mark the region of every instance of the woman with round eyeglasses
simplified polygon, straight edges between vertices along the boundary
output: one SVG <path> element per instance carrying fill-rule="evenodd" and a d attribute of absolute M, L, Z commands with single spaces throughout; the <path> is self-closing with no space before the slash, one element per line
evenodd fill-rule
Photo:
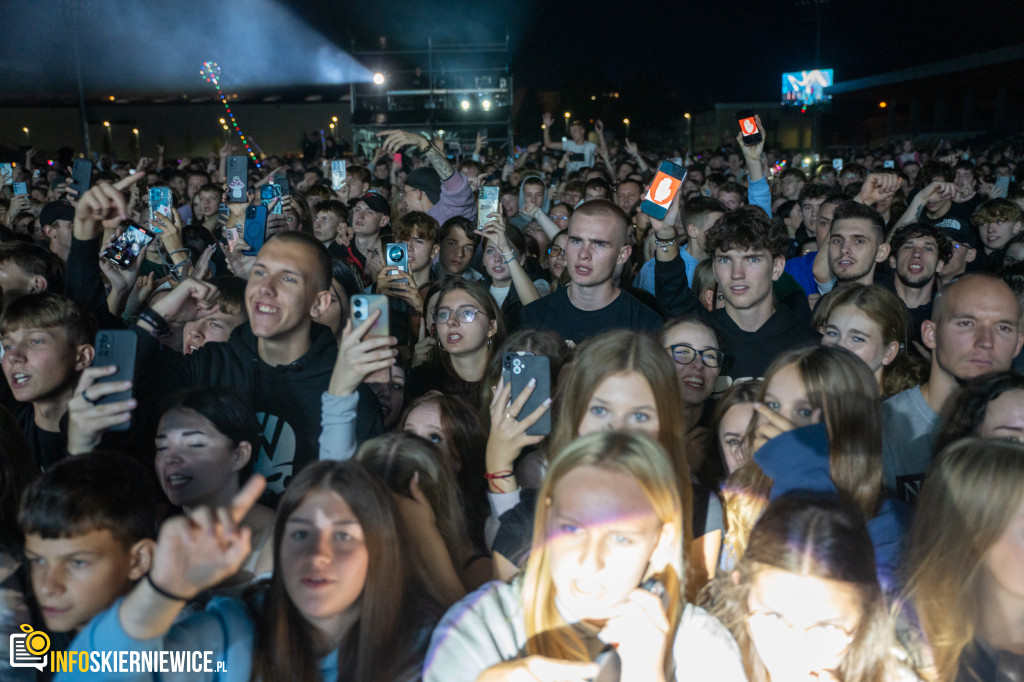
<path fill-rule="evenodd" d="M 407 382 L 407 397 L 411 400 L 432 389 L 462 397 L 475 407 L 480 401 L 480 383 L 484 377 L 491 354 L 503 342 L 506 335 L 505 324 L 496 301 L 481 284 L 457 276 L 444 279 L 438 291 L 437 302 L 432 312 L 440 355 L 412 369 Z"/>
<path fill-rule="evenodd" d="M 550 275 L 549 279 L 552 292 L 561 286 L 567 285 L 569 281 L 568 275 L 566 274 L 567 260 L 566 252 L 567 238 L 567 231 L 562 229 L 554 238 L 548 250 L 548 268 Z"/>
<path fill-rule="evenodd" d="M 710 474 L 700 470 L 719 461 L 714 457 L 715 437 L 705 422 L 705 406 L 721 373 L 724 356 L 714 330 L 694 315 L 667 322 L 659 338 L 672 359 L 680 389 L 682 408 L 680 427 L 684 434 L 684 449 L 690 469 L 696 479 L 715 480 L 719 477 L 718 466 Z M 694 483 L 694 509 L 708 509 L 707 521 L 699 543 L 694 544 L 695 551 L 700 550 L 703 560 L 704 578 L 713 576 L 718 561 L 724 529 L 720 502 L 707 486 Z"/>
<path fill-rule="evenodd" d="M 720 575 L 702 597 L 708 609 L 731 631 L 740 648 L 748 679 L 753 682 L 809 681 L 830 682 L 890 682 L 919 679 L 903 662 L 907 657 L 899 646 L 876 573 L 871 538 L 856 506 L 839 498 L 801 493 L 783 496 L 771 503 L 751 533 L 748 547 L 733 572 Z"/>

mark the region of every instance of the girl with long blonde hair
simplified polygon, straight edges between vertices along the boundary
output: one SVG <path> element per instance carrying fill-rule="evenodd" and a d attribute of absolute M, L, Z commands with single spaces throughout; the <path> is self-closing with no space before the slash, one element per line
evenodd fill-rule
<path fill-rule="evenodd" d="M 554 458 L 538 497 L 532 548 L 525 572 L 511 584 L 492 582 L 452 607 L 435 631 L 424 673 L 424 681 L 503 680 L 529 675 L 538 680 L 588 680 L 598 674 L 601 666 L 618 669 L 618 679 L 657 680 L 707 679 L 744 680 L 736 648 L 721 625 L 685 601 L 684 514 L 670 463 L 661 447 L 642 434 L 600 430 L 575 440 Z"/>

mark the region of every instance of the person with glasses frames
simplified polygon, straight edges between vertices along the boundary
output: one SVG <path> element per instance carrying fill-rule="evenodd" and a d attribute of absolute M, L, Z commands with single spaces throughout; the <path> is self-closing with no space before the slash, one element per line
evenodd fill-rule
<path fill-rule="evenodd" d="M 430 312 L 432 319 L 425 321 L 435 325 L 439 353 L 425 363 L 413 368 L 407 379 L 407 399 L 412 400 L 432 389 L 464 398 L 473 406 L 480 403 L 480 383 L 483 379 L 491 356 L 505 339 L 506 329 L 503 317 L 495 300 L 482 284 L 459 277 L 449 277 L 442 282 L 437 294 L 437 302 Z"/>
<path fill-rule="evenodd" d="M 552 292 L 569 282 L 566 272 L 566 254 L 567 232 L 563 230 L 557 234 L 548 249 L 548 264 L 549 280 Z"/>
<path fill-rule="evenodd" d="M 876 573 L 871 540 L 857 507 L 834 496 L 794 493 L 773 501 L 751 531 L 748 546 L 733 572 L 721 573 L 703 597 L 710 611 L 733 633 L 741 651 L 749 680 L 881 680 L 918 679 L 906 666 Z"/>

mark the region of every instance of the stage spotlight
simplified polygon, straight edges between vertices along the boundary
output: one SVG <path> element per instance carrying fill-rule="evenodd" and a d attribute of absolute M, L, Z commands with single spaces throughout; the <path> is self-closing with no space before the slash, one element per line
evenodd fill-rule
<path fill-rule="evenodd" d="M 486 111 L 488 111 L 491 109 L 492 103 L 489 99 L 484 99 L 481 103 L 482 108 Z"/>
<path fill-rule="evenodd" d="M 383 74 L 379 72 L 373 74 L 373 82 L 377 85 L 381 85 L 385 82 L 385 78 Z"/>
<path fill-rule="evenodd" d="M 471 105 L 470 104 L 469 100 L 464 99 L 460 101 L 460 106 L 463 111 L 467 111 L 469 110 Z"/>

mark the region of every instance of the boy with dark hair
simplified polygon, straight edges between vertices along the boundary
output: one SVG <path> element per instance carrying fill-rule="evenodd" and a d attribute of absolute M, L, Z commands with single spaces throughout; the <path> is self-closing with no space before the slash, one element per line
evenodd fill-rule
<path fill-rule="evenodd" d="M 3 294 L 3 299 L 8 305 L 21 296 L 31 293 L 38 293 L 45 290 L 61 290 L 63 283 L 63 263 L 55 256 L 41 247 L 22 241 L 0 243 L 0 290 Z"/>
<path fill-rule="evenodd" d="M 353 234 L 352 228 L 347 224 L 349 213 L 347 205 L 337 200 L 330 199 L 319 202 L 313 210 L 313 234 L 328 250 L 332 258 L 341 258 L 345 255 L 343 241 L 346 245 L 351 242 Z"/>
<path fill-rule="evenodd" d="M 882 215 L 866 204 L 851 200 L 838 204 L 834 213 L 828 239 L 828 265 L 839 286 L 857 283 L 869 285 L 873 283 L 877 263 L 884 263 L 889 254 L 889 245 L 885 240 L 885 222 Z"/>
<path fill-rule="evenodd" d="M 30 566 L 32 587 L 47 630 L 52 633 L 75 633 L 97 614 L 107 609 L 148 573 L 153 557 L 157 524 L 156 512 L 158 496 L 151 471 L 126 456 L 112 452 L 95 452 L 60 462 L 28 487 L 22 499 L 18 521 L 25 538 L 24 552 Z"/>
<path fill-rule="evenodd" d="M 42 292 L 23 296 L 7 306 L 0 318 L 0 339 L 4 352 L 0 363 L 14 399 L 18 404 L 9 406 L 26 438 L 37 466 L 46 469 L 66 456 L 67 410 L 80 374 L 93 361 L 96 321 L 92 314 L 78 303 L 52 292 Z"/>
<path fill-rule="evenodd" d="M 832 186 L 822 183 L 812 182 L 804 186 L 800 193 L 798 200 L 801 212 L 802 222 L 793 236 L 794 244 L 801 244 L 814 238 L 816 221 L 818 210 L 824 201 L 837 193 Z M 791 248 L 791 253 L 795 252 Z"/>
<path fill-rule="evenodd" d="M 245 301 L 246 280 L 232 275 L 223 275 L 209 281 L 218 291 L 216 312 L 185 323 L 183 330 L 183 353 L 187 355 L 193 353 L 207 343 L 228 341 L 234 329 L 248 320 Z"/>
<path fill-rule="evenodd" d="M 419 324 L 425 295 L 433 278 L 431 270 L 432 260 L 439 251 L 436 241 L 439 230 L 436 220 L 426 213 L 419 211 L 410 211 L 399 219 L 394 226 L 393 243 L 405 243 L 408 262 L 406 273 L 386 266 L 379 272 L 374 291 L 390 296 L 391 334 L 397 338 L 399 346 L 413 346 L 418 339 Z"/>
<path fill-rule="evenodd" d="M 897 295 L 907 307 L 911 324 L 910 342 L 922 343 L 921 324 L 931 318 L 933 298 L 939 290 L 938 275 L 952 256 L 953 245 L 936 227 L 923 223 L 912 223 L 896 229 L 891 236 L 889 263 L 895 274 L 893 286 Z"/>
<path fill-rule="evenodd" d="M 672 242 L 656 249 L 655 279 L 658 302 L 668 318 L 699 313 L 716 331 L 723 342 L 722 348 L 728 359 L 723 374 L 733 382 L 743 379 L 761 377 L 775 356 L 787 349 L 818 343 L 821 337 L 786 305 L 776 305 L 772 284 L 783 274 L 788 236 L 776 227 L 760 208 L 751 206 L 726 213 L 706 234 L 705 247 L 713 262 L 713 266 L 726 307 L 707 312 L 686 285 L 683 262 L 675 245 L 671 218 L 674 206 L 665 221 L 652 221 L 657 239 Z"/>
<path fill-rule="evenodd" d="M 706 234 L 711 227 L 727 210 L 721 201 L 709 197 L 697 196 L 687 201 L 684 208 L 682 220 L 676 222 L 676 240 L 685 242 L 679 250 L 685 265 L 688 286 L 692 286 L 694 273 L 699 263 L 708 257 L 705 245 Z M 655 258 L 651 258 L 642 267 L 632 285 L 655 295 Z"/>
<path fill-rule="evenodd" d="M 741 185 L 734 181 L 730 180 L 720 185 L 716 198 L 730 211 L 746 205 L 747 201 L 747 190 Z"/>
<path fill-rule="evenodd" d="M 442 224 L 438 237 L 439 254 L 437 263 L 434 267 L 434 278 L 439 279 L 449 276 L 456 275 L 473 280 L 480 280 L 483 276 L 471 267 L 470 264 L 480 240 L 473 221 L 460 216 L 455 216 Z"/>

